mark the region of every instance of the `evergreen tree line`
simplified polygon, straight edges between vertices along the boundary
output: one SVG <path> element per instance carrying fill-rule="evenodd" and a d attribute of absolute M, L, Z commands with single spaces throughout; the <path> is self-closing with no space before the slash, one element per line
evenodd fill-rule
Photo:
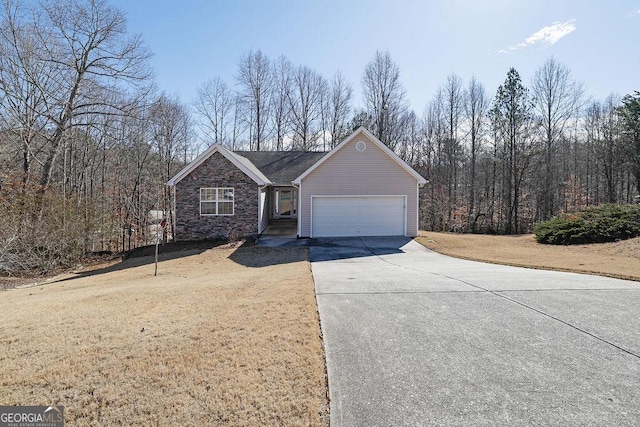
<path fill-rule="evenodd" d="M 511 234 L 531 231 L 533 222 L 595 203 L 635 203 L 640 187 L 640 94 L 612 95 L 604 100 L 588 100 L 583 88 L 563 65 L 550 58 L 526 86 L 514 68 L 492 97 L 474 77 L 465 84 L 459 76 L 450 75 L 421 114 L 411 111 L 398 66 L 387 52 L 377 52 L 364 69 L 361 82 L 363 108 L 353 108 L 353 88 L 339 71 L 328 79 L 307 66 L 292 64 L 285 56 L 272 60 L 258 50 L 241 55 L 233 82 L 216 77 L 200 85 L 196 99 L 189 104 L 157 90 L 148 60 L 151 54 L 140 35 L 129 35 L 124 14 L 104 0 L 55 0 L 38 4 L 13 0 L 2 3 L 0 25 L 0 208 L 5 224 L 0 230 L 0 271 L 11 274 L 19 271 L 46 272 L 60 265 L 69 266 L 93 252 L 126 250 L 172 234 L 157 225 L 164 215 L 172 225 L 172 210 L 165 182 L 207 146 L 218 143 L 233 149 L 274 150 L 329 150 L 360 125 L 367 128 L 430 181 L 423 190 L 420 218 L 423 229 Z"/>

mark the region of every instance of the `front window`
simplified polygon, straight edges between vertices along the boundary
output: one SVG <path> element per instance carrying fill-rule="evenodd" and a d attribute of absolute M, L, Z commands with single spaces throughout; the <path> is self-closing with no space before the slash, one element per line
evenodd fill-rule
<path fill-rule="evenodd" d="M 200 215 L 234 215 L 234 188 L 200 188 Z"/>

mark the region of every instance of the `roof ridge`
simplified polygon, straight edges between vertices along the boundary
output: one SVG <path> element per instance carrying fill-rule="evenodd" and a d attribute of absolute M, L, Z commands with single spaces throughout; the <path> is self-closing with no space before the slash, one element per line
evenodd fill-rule
<path fill-rule="evenodd" d="M 320 151 L 298 150 L 234 150 L 231 152 L 238 153 L 320 153 L 325 154 L 329 152 L 331 150 L 327 151 Z"/>

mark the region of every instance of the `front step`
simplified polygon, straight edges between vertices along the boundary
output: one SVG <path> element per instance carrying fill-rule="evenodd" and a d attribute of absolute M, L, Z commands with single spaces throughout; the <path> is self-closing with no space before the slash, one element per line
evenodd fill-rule
<path fill-rule="evenodd" d="M 297 219 L 281 218 L 277 219 L 269 219 L 268 225 L 270 226 L 285 227 L 297 227 Z"/>

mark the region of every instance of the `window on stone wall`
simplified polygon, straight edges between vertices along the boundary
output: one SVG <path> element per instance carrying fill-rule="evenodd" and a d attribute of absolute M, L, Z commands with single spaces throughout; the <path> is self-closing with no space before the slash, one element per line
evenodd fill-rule
<path fill-rule="evenodd" d="M 200 188 L 200 215 L 234 215 L 234 189 L 227 187 L 221 188 Z"/>

